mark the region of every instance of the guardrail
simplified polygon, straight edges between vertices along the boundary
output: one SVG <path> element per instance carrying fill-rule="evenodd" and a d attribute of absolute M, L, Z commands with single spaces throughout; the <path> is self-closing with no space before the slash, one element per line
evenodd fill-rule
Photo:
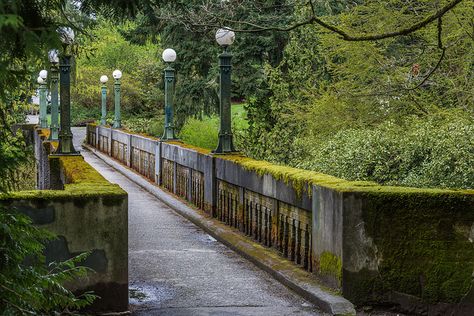
<path fill-rule="evenodd" d="M 265 246 L 273 248 L 300 267 L 312 272 L 327 285 L 341 291 L 344 296 L 357 304 L 379 302 L 399 304 L 406 309 L 427 310 L 433 306 L 445 306 L 445 310 L 474 309 L 474 302 L 471 298 L 474 255 L 474 190 L 444 190 L 381 186 L 371 182 L 352 182 L 314 172 L 281 166 L 236 155 L 214 155 L 209 151 L 177 142 L 163 142 L 158 139 L 89 123 L 87 127 L 87 143 L 117 160 L 162 187 Z"/>
<path fill-rule="evenodd" d="M 91 252 L 82 264 L 94 270 L 85 277 L 67 284 L 69 288 L 78 294 L 91 290 L 100 297 L 86 310 L 93 313 L 114 312 L 123 312 L 128 310 L 128 206 L 127 193 L 118 186 L 109 182 L 79 156 L 57 156 L 51 155 L 58 142 L 48 141 L 49 129 L 36 129 L 33 134 L 37 169 L 37 185 L 39 190 L 22 191 L 0 194 L 0 204 L 14 208 L 32 218 L 32 223 L 52 232 L 59 237 L 45 245 L 45 255 L 46 263 L 65 260 L 84 252 Z"/>

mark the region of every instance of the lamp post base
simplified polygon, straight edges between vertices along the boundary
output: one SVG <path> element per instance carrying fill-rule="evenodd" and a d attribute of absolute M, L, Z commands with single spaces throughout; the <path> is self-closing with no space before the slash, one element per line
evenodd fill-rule
<path fill-rule="evenodd" d="M 55 127 L 51 127 L 50 131 L 50 135 L 48 139 L 54 141 L 58 141 L 59 137 L 59 128 Z"/>
<path fill-rule="evenodd" d="M 233 153 L 237 152 L 234 147 L 233 142 L 233 134 L 231 133 L 220 133 L 219 136 L 218 147 L 213 151 L 212 152 L 216 154 L 220 154 Z"/>
<path fill-rule="evenodd" d="M 165 127 L 164 133 L 162 137 L 160 138 L 163 140 L 176 140 L 178 139 L 175 135 L 174 127 L 170 126 L 166 126 L 168 127 Z"/>
<path fill-rule="evenodd" d="M 53 153 L 56 155 L 80 155 L 79 151 L 75 150 L 74 146 L 73 145 L 73 138 L 72 134 L 60 134 L 59 137 L 59 144 L 57 150 Z"/>
<path fill-rule="evenodd" d="M 47 128 L 48 128 L 48 123 L 46 118 L 42 118 L 40 121 L 40 128 L 44 129 Z"/>

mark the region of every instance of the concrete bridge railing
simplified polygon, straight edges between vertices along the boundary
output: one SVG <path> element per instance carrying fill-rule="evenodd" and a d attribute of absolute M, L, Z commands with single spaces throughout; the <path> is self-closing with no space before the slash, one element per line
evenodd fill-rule
<path fill-rule="evenodd" d="M 123 312 L 128 310 L 128 206 L 127 193 L 118 186 L 109 182 L 79 156 L 57 156 L 51 155 L 58 143 L 48 141 L 49 129 L 30 129 L 34 143 L 37 168 L 37 183 L 39 190 L 14 192 L 0 195 L 0 204 L 14 208 L 30 217 L 34 224 L 56 234 L 59 238 L 47 244 L 45 251 L 46 263 L 62 261 L 85 252 L 91 252 L 82 265 L 94 269 L 88 276 L 68 285 L 70 289 L 79 294 L 91 290 L 100 297 L 87 310 L 96 314 L 106 312 Z"/>
<path fill-rule="evenodd" d="M 327 285 L 338 290 L 355 304 L 384 303 L 398 304 L 407 311 L 418 311 L 469 313 L 474 307 L 474 293 L 472 278 L 474 270 L 474 190 L 440 190 L 382 186 L 368 182 L 352 182 L 313 172 L 275 165 L 237 155 L 213 155 L 209 151 L 177 142 L 163 142 L 157 139 L 92 124 L 87 128 L 87 143 L 114 158 L 155 183 L 258 242 L 273 248 L 302 268 L 312 272 Z"/>

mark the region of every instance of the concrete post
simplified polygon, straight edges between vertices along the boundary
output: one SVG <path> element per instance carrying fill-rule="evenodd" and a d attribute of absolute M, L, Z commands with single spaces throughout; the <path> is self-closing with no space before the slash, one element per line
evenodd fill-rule
<path fill-rule="evenodd" d="M 108 155 L 111 156 L 112 156 L 112 148 L 113 140 L 112 142 L 113 134 L 113 129 L 111 126 L 109 129 L 110 133 L 109 131 L 108 149 Z"/>
<path fill-rule="evenodd" d="M 163 142 L 159 141 L 156 143 L 155 154 L 155 181 L 160 187 L 162 184 L 161 172 L 162 156 L 162 150 L 161 149 L 162 143 Z"/>
<path fill-rule="evenodd" d="M 127 138 L 127 148 L 128 152 L 127 159 L 127 165 L 128 167 L 132 167 L 133 156 L 132 139 L 133 135 L 131 134 L 129 134 Z"/>

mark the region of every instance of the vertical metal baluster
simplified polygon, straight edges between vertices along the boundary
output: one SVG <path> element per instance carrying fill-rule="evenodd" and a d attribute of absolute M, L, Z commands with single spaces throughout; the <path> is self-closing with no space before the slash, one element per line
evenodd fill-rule
<path fill-rule="evenodd" d="M 246 198 L 244 197 L 243 214 L 243 218 L 242 226 L 244 234 L 247 234 L 247 218 L 248 206 L 248 202 Z"/>
<path fill-rule="evenodd" d="M 228 225 L 232 227 L 233 225 L 234 216 L 233 213 L 233 208 L 234 196 L 231 191 L 230 194 L 230 199 L 229 216 L 229 221 Z"/>
<path fill-rule="evenodd" d="M 295 259 L 295 255 L 296 237 L 296 230 L 295 219 L 292 219 L 291 222 L 291 230 L 290 249 L 290 260 L 294 261 Z"/>
<path fill-rule="evenodd" d="M 283 254 L 283 230 L 284 232 L 283 223 L 283 216 L 282 214 L 278 214 L 278 248 Z"/>
<path fill-rule="evenodd" d="M 304 232 L 304 249 L 303 262 L 303 266 L 307 271 L 308 269 L 308 258 L 309 252 L 308 254 L 309 248 L 309 239 L 308 228 L 308 224 L 306 224 Z"/>
<path fill-rule="evenodd" d="M 270 208 L 268 216 L 269 220 L 269 229 L 268 246 L 271 247 L 272 247 L 272 232 L 273 228 L 272 215 L 272 211 Z"/>
<path fill-rule="evenodd" d="M 264 244 L 266 246 L 268 246 L 268 216 L 267 212 L 268 210 L 265 206 L 264 211 Z"/>
<path fill-rule="evenodd" d="M 237 226 L 237 200 L 234 193 L 232 203 L 232 225 L 235 229 Z"/>
<path fill-rule="evenodd" d="M 288 220 L 287 216 L 284 216 L 284 234 L 283 239 L 284 237 L 283 244 L 284 242 L 283 249 L 283 253 L 285 257 L 288 257 L 288 225 L 289 227 L 287 219 Z"/>
<path fill-rule="evenodd" d="M 301 263 L 301 246 L 302 248 L 301 242 L 302 238 L 301 237 L 302 234 L 301 223 L 299 220 L 297 223 L 297 230 L 296 249 L 296 263 L 299 264 Z"/>

